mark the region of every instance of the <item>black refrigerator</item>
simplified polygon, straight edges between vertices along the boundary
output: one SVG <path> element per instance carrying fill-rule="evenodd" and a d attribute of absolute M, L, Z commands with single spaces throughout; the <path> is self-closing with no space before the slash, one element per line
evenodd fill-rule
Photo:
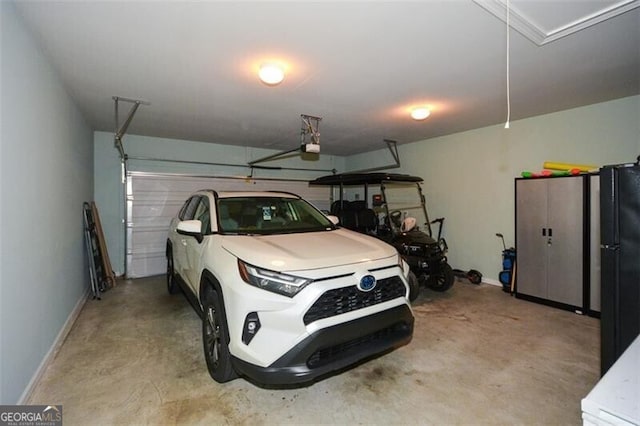
<path fill-rule="evenodd" d="M 640 163 L 631 164 L 606 166 L 600 169 L 601 259 L 601 375 L 604 375 L 640 332 Z"/>

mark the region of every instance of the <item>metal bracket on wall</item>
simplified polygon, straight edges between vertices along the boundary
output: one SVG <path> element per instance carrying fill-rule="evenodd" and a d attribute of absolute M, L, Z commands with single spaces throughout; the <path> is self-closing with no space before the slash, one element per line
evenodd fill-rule
<path fill-rule="evenodd" d="M 388 165 L 371 168 L 358 170 L 354 171 L 350 171 L 349 173 L 363 173 L 389 169 L 398 168 L 401 166 L 400 160 L 397 148 L 397 141 L 386 139 L 384 139 L 388 149 L 395 162 L 394 164 L 390 164 Z"/>
<path fill-rule="evenodd" d="M 125 277 L 127 274 L 126 256 L 128 250 L 126 232 L 127 234 L 127 219 L 128 215 L 127 208 L 127 155 L 124 150 L 122 139 L 126 132 L 137 110 L 140 105 L 150 105 L 151 102 L 135 99 L 113 96 L 114 104 L 115 125 L 114 142 L 115 146 L 118 150 L 121 158 L 121 172 L 122 188 L 123 204 L 124 248 L 124 259 L 123 270 Z M 119 101 L 133 104 L 127 116 L 121 126 L 119 123 Z"/>
<path fill-rule="evenodd" d="M 125 134 L 137 110 L 140 105 L 150 105 L 151 102 L 135 99 L 113 96 L 115 117 L 115 126 L 114 143 L 120 154 L 122 160 L 126 162 L 127 156 L 122 145 L 122 138 Z M 133 104 L 125 120 L 120 127 L 119 122 L 119 101 L 131 103 Z"/>

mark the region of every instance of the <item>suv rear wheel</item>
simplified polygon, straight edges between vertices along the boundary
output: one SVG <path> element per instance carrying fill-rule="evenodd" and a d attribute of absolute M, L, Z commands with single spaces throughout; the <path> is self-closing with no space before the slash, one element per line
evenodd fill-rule
<path fill-rule="evenodd" d="M 229 342 L 229 334 L 225 316 L 221 300 L 218 294 L 215 290 L 208 288 L 205 293 L 203 299 L 202 332 L 205 360 L 211 377 L 217 382 L 222 383 L 235 379 L 237 375 L 231 364 L 231 359 L 228 346 Z"/>
<path fill-rule="evenodd" d="M 172 251 L 170 247 L 167 250 L 167 266 L 166 279 L 168 292 L 171 294 L 175 294 L 179 292 L 179 288 L 176 282 L 174 268 L 174 264 L 173 260 Z"/>

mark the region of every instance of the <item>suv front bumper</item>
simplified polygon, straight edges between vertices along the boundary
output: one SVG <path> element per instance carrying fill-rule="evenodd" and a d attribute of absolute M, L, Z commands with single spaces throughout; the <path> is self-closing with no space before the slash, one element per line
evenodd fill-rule
<path fill-rule="evenodd" d="M 260 384 L 273 385 L 302 384 L 313 381 L 332 372 L 343 369 L 365 359 L 381 354 L 409 343 L 412 337 L 414 318 L 408 305 L 401 305 L 384 311 L 318 330 L 299 343 L 268 367 L 261 367 L 233 357 L 232 362 L 236 371 Z"/>

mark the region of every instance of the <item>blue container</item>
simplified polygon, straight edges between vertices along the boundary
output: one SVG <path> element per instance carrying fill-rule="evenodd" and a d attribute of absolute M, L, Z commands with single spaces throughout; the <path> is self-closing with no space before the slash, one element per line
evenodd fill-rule
<path fill-rule="evenodd" d="M 503 287 L 503 291 L 507 292 L 511 291 L 510 285 L 512 278 L 512 274 L 514 263 L 515 265 L 516 253 L 515 248 L 511 248 L 503 250 L 502 255 L 502 262 L 503 270 L 499 274 L 499 280 Z"/>
<path fill-rule="evenodd" d="M 502 263 L 503 269 L 507 270 L 511 270 L 513 267 L 513 259 L 510 257 L 506 257 L 506 255 L 503 259 Z"/>

